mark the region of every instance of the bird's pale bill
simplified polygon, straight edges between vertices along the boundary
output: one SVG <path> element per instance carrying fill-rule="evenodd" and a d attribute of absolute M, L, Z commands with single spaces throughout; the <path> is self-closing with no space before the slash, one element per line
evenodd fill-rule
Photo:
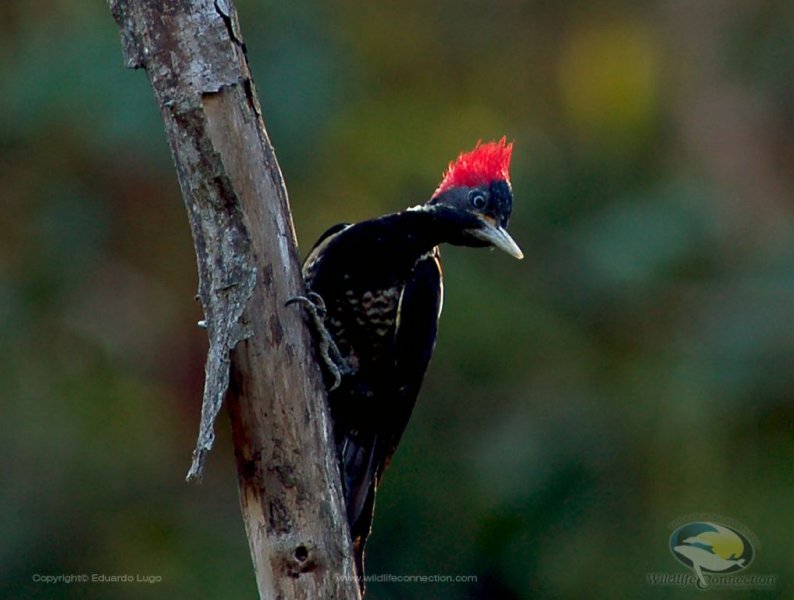
<path fill-rule="evenodd" d="M 518 245 L 504 228 L 488 221 L 482 220 L 481 226 L 475 229 L 470 231 L 473 236 L 489 243 L 518 259 L 523 259 L 524 255 Z"/>

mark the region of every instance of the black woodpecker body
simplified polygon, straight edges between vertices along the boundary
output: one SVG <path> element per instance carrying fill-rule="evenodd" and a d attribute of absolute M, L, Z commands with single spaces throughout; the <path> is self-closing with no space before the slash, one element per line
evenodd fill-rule
<path fill-rule="evenodd" d="M 399 212 L 352 225 L 338 225 L 328 230 L 317 242 L 304 263 L 303 272 L 308 289 L 322 298 L 326 309 L 323 335 L 329 336 L 338 349 L 337 364 L 340 373 L 329 395 L 348 517 L 354 546 L 358 576 L 363 579 L 363 551 L 372 521 L 376 489 L 408 422 L 434 347 L 443 294 L 439 243 L 476 247 L 495 246 L 520 259 L 524 255 L 506 231 L 512 208 L 512 193 L 508 171 L 512 145 L 502 140 L 479 145 L 450 164 L 441 184 L 427 203 Z"/>

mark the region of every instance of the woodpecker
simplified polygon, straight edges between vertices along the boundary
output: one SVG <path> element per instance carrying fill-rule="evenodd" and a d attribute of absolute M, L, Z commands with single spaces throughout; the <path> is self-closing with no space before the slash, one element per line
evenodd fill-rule
<path fill-rule="evenodd" d="M 496 247 L 521 260 L 524 255 L 506 230 L 512 210 L 512 191 L 509 174 L 512 145 L 503 138 L 497 142 L 478 143 L 472 151 L 460 154 L 448 167 L 440 184 L 426 203 L 360 223 L 335 225 L 321 236 L 304 261 L 303 272 L 309 295 L 292 299 L 303 301 L 313 316 L 320 352 L 327 364 L 330 406 L 358 577 L 363 591 L 364 546 L 371 529 L 376 491 L 410 417 L 435 344 L 443 294 L 439 245 L 443 243 L 473 247 Z"/>

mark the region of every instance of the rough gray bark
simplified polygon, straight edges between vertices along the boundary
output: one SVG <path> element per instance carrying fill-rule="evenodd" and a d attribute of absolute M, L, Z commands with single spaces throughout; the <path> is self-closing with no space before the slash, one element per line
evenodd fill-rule
<path fill-rule="evenodd" d="M 199 439 L 188 479 L 200 478 L 205 456 L 213 444 L 213 423 L 226 397 L 232 423 L 241 505 L 261 598 L 358 598 L 350 542 L 324 390 L 308 332 L 298 307 L 285 308 L 285 300 L 303 291 L 293 227 L 283 180 L 265 129 L 246 58 L 235 10 L 230 0 L 108 0 L 119 26 L 127 67 L 146 69 L 165 125 L 193 235 L 199 271 L 199 295 L 206 317 L 210 342 Z"/>

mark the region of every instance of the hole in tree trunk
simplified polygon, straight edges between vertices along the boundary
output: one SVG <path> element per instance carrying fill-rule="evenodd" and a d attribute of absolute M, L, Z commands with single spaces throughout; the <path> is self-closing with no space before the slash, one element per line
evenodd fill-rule
<path fill-rule="evenodd" d="M 295 550 L 294 555 L 295 559 L 300 562 L 305 562 L 308 558 L 309 552 L 305 545 L 299 545 Z"/>

